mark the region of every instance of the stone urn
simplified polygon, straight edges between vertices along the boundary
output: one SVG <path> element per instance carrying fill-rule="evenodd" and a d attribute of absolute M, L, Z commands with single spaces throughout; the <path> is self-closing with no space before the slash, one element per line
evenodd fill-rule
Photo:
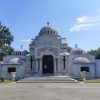
<path fill-rule="evenodd" d="M 12 80 L 15 80 L 16 78 L 16 72 L 11 72 Z"/>
<path fill-rule="evenodd" d="M 80 80 L 86 80 L 86 71 L 82 71 L 81 74 L 80 78 L 82 79 Z"/>

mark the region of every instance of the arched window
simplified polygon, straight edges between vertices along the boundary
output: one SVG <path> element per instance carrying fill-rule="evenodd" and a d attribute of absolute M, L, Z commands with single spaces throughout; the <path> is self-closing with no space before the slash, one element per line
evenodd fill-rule
<path fill-rule="evenodd" d="M 51 35 L 53 32 L 54 31 L 51 31 Z"/>

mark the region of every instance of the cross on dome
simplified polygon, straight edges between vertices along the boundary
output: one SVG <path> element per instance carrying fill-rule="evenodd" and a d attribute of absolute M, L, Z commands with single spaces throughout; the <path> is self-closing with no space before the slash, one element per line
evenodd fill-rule
<path fill-rule="evenodd" d="M 23 45 L 21 45 L 21 50 L 23 47 Z"/>
<path fill-rule="evenodd" d="M 48 21 L 47 23 L 48 27 L 50 24 Z"/>
<path fill-rule="evenodd" d="M 75 48 L 77 48 L 77 44 L 75 44 Z"/>

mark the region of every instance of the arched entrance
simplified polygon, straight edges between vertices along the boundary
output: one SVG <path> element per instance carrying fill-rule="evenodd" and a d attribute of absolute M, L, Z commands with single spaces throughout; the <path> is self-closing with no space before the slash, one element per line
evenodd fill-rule
<path fill-rule="evenodd" d="M 44 55 L 42 59 L 42 72 L 45 73 L 54 73 L 54 67 L 53 56 L 51 55 Z"/>

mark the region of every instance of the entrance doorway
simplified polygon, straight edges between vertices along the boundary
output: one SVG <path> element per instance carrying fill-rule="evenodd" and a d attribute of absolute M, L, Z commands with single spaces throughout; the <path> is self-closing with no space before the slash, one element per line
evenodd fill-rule
<path fill-rule="evenodd" d="M 42 62 L 42 71 L 44 74 L 49 73 L 54 73 L 54 67 L 53 56 L 51 55 L 45 55 L 44 57 L 43 55 Z"/>

